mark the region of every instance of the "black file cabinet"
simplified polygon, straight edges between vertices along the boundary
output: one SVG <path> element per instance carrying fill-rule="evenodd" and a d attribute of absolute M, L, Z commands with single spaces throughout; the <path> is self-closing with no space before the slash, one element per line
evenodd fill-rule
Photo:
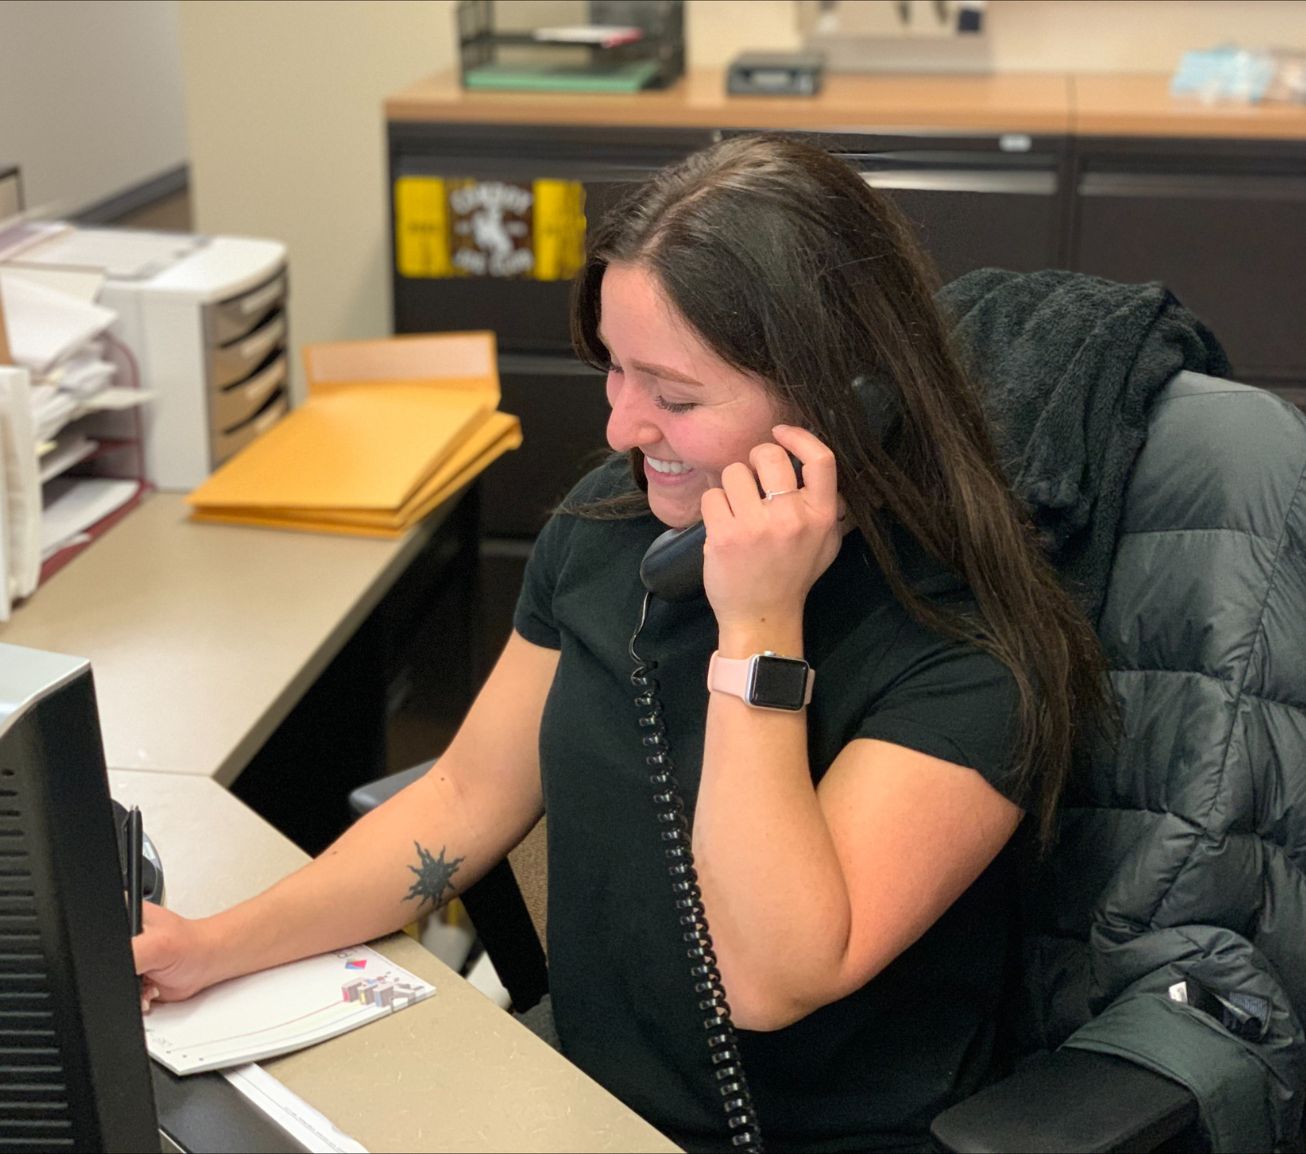
<path fill-rule="evenodd" d="M 1074 268 L 1124 282 L 1161 280 L 1213 329 L 1225 346 L 1239 380 L 1275 390 L 1300 404 L 1306 404 L 1306 219 L 1306 142 L 1084 140 L 1076 151 L 1070 258 Z"/>

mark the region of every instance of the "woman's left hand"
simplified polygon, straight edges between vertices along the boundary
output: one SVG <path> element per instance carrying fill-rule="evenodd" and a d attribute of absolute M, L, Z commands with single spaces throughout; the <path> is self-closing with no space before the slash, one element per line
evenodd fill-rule
<path fill-rule="evenodd" d="M 748 465 L 734 462 L 722 472 L 722 486 L 705 492 L 700 506 L 707 533 L 704 560 L 704 587 L 721 629 L 753 628 L 762 623 L 801 614 L 809 590 L 838 554 L 842 534 L 835 456 L 815 435 L 799 427 L 778 425 L 772 430 L 775 441 L 752 448 Z M 800 489 L 788 452 L 802 463 L 803 483 Z"/>

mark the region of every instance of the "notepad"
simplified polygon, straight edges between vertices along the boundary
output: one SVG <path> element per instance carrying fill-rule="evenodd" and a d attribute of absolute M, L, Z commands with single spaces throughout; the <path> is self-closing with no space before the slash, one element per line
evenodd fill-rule
<path fill-rule="evenodd" d="M 176 1074 L 183 1075 L 247 1064 L 297 1050 L 365 1025 L 434 995 L 435 987 L 365 945 L 298 961 L 228 981 L 205 991 L 182 1003 L 155 1004 L 144 1020 L 147 1047 L 150 1055 Z"/>

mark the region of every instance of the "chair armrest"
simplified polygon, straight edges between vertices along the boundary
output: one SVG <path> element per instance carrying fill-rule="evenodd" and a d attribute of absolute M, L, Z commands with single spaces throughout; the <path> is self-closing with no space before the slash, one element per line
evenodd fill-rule
<path fill-rule="evenodd" d="M 1123 1059 L 1088 1051 L 1068 1048 L 1030 1058 L 1009 1078 L 986 1088 L 935 1117 L 930 1133 L 943 1151 L 974 1154 L 1018 1150 L 1040 1150 L 1049 1154 L 1151 1149 L 1194 1124 L 1198 1115 L 1196 1100 L 1183 1085 Z"/>
<path fill-rule="evenodd" d="M 435 764 L 432 760 L 359 786 L 350 792 L 348 800 L 352 812 L 358 816 L 364 815 L 425 774 Z"/>

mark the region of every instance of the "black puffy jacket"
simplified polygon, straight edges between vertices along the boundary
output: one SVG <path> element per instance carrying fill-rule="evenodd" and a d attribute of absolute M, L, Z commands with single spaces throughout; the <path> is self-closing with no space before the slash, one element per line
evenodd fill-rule
<path fill-rule="evenodd" d="M 1306 1072 L 1306 616 L 1306 416 L 1267 392 L 1185 372 L 1170 382 L 1153 404 L 1147 437 L 1126 492 L 1118 543 L 1099 627 L 1122 712 L 1122 737 L 1111 761 L 1101 762 L 1077 785 L 1064 813 L 1062 837 L 1039 909 L 1027 975 L 1045 1042 L 1116 1054 L 1187 1084 L 1198 1099 L 1203 1124 L 1215 1150 L 1269 1149 L 1300 1132 Z M 1260 997 L 1271 1010 L 1261 1039 L 1238 1037 L 1200 1009 L 1172 1000 L 1169 989 L 1189 976 L 1219 994 Z"/>
<path fill-rule="evenodd" d="M 1306 1084 L 1306 505 L 1306 416 L 1267 392 L 1215 379 L 1229 368 L 1216 338 L 1161 285 L 1121 285 L 1074 273 L 979 270 L 943 288 L 939 299 L 978 380 L 1012 486 L 1030 508 L 1052 558 L 1099 629 L 1122 717 L 1119 742 L 1100 750 L 1067 793 L 1059 842 L 1034 889 L 1025 935 L 1023 1041 L 1026 1047 L 1075 1047 L 1119 1056 L 1186 1084 L 1197 1098 L 1202 1126 L 1214 1150 L 1271 1149 L 1300 1135 Z M 1170 990 L 1190 978 L 1215 995 L 1268 1016 L 1264 1032 L 1239 1036 L 1195 1004 L 1175 1000 Z"/>

